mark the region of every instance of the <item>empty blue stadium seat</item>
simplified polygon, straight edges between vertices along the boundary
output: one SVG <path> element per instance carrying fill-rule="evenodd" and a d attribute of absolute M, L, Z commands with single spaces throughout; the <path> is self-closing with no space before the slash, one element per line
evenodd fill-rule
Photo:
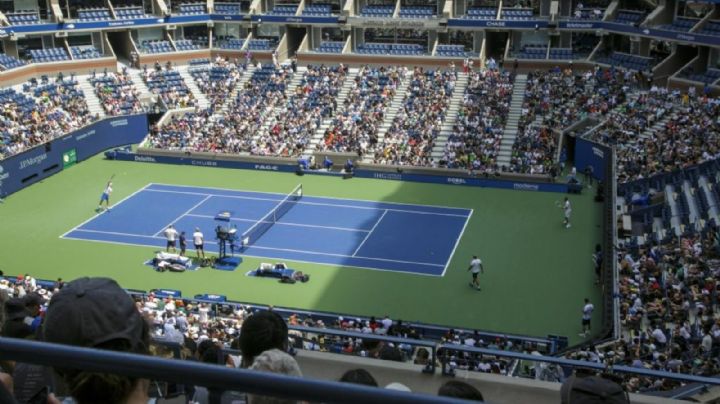
<path fill-rule="evenodd" d="M 207 12 L 206 7 L 206 3 L 188 3 L 184 4 L 180 4 L 178 10 L 180 14 L 185 15 L 191 15 L 206 14 Z"/>
<path fill-rule="evenodd" d="M 645 15 L 645 13 L 641 11 L 625 10 L 619 10 L 615 18 L 614 22 L 626 24 L 635 24 L 641 21 Z"/>
<path fill-rule="evenodd" d="M 102 57 L 100 53 L 92 44 L 87 46 L 74 46 L 70 48 L 72 53 L 73 59 L 90 59 Z"/>
<path fill-rule="evenodd" d="M 332 11 L 331 5 L 327 4 L 312 4 L 310 5 L 306 5 L 301 15 L 314 16 L 327 16 L 331 15 Z"/>
<path fill-rule="evenodd" d="M 444 57 L 467 57 L 472 52 L 465 52 L 465 45 L 451 45 L 445 44 L 447 45 L 438 45 L 436 49 L 436 55 Z"/>
<path fill-rule="evenodd" d="M 152 41 L 143 41 L 139 49 L 141 53 L 151 53 L 149 54 L 162 53 L 173 52 L 174 50 L 172 46 L 169 41 L 161 40 L 156 40 Z"/>
<path fill-rule="evenodd" d="M 145 13 L 141 7 L 116 7 L 115 10 L 118 19 L 130 19 L 141 18 L 145 17 Z"/>
<path fill-rule="evenodd" d="M 294 4 L 292 5 L 275 5 L 275 6 L 271 11 L 266 14 L 270 15 L 295 15 L 297 11 L 298 7 L 298 5 Z"/>
<path fill-rule="evenodd" d="M 436 16 L 436 10 L 434 7 L 426 6 L 407 6 L 405 7 L 401 7 L 399 14 L 400 18 L 430 18 Z"/>
<path fill-rule="evenodd" d="M 396 6 L 390 5 L 368 5 L 363 7 L 361 11 L 361 15 L 367 17 L 384 17 L 382 18 L 392 17 Z"/>
<path fill-rule="evenodd" d="M 34 10 L 28 10 L 24 11 L 19 11 L 6 13 L 6 16 L 12 25 L 25 25 L 36 24 L 40 23 L 38 12 Z"/>
<path fill-rule="evenodd" d="M 343 47 L 345 46 L 345 42 L 337 41 L 323 41 L 320 45 L 316 50 L 317 52 L 330 53 L 342 53 Z"/>
<path fill-rule="evenodd" d="M 507 20 L 530 20 L 533 16 L 533 10 L 531 9 L 506 8 L 503 8 L 501 18 Z"/>
<path fill-rule="evenodd" d="M 497 8 L 483 7 L 478 8 L 469 8 L 465 17 L 465 18 L 469 19 L 486 20 L 492 20 L 496 18 L 497 12 Z"/>
<path fill-rule="evenodd" d="M 99 21 L 112 19 L 109 9 L 105 8 L 89 8 L 85 9 L 78 9 L 78 19 L 82 21 Z"/>
<path fill-rule="evenodd" d="M 3 53 L 0 53 L 0 67 L 3 70 L 8 70 L 19 67 L 23 66 L 24 62 Z"/>
<path fill-rule="evenodd" d="M 720 36 L 720 21 L 708 21 L 702 28 L 697 31 L 696 32 L 700 34 L 709 35 Z"/>
<path fill-rule="evenodd" d="M 43 63 L 44 62 L 54 62 L 58 61 L 69 60 L 69 56 L 68 55 L 63 48 L 49 48 L 47 49 L 32 49 L 28 51 L 29 55 L 33 62 Z"/>
<path fill-rule="evenodd" d="M 215 3 L 215 7 L 214 9 L 216 14 L 234 15 L 241 14 L 241 8 L 240 3 Z"/>
<path fill-rule="evenodd" d="M 658 28 L 674 31 L 683 32 L 688 32 L 701 20 L 694 18 L 677 17 L 671 24 L 663 25 Z"/>

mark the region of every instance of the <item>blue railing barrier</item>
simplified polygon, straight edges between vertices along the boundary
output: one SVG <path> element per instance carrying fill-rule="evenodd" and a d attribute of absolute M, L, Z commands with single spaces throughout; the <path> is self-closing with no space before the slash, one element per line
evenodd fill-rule
<path fill-rule="evenodd" d="M 548 353 L 555 354 L 559 349 L 567 348 L 557 341 L 565 337 L 556 336 L 543 338 L 495 332 L 483 330 L 477 330 L 480 337 L 486 340 L 493 340 L 497 338 L 514 341 L 512 343 L 534 344 L 541 349 L 545 347 Z M 363 321 L 369 321 L 369 317 L 357 315 L 350 315 L 346 313 L 337 313 L 322 311 L 314 311 L 287 307 L 273 306 L 272 310 L 279 314 L 286 320 L 290 315 L 295 314 L 312 318 L 330 324 L 341 316 L 351 319 L 359 319 Z M 446 331 L 451 328 L 466 334 L 472 334 L 474 330 L 457 327 L 430 324 L 414 321 L 404 321 L 403 323 L 422 332 L 422 338 L 439 340 Z M 267 305 L 235 301 L 227 301 L 221 302 L 197 298 L 189 298 L 178 296 L 176 298 L 195 304 L 200 303 L 206 303 L 212 305 L 212 311 L 217 312 L 217 306 L 231 306 L 236 307 L 240 306 L 254 310 L 267 310 Z M 146 297 L 149 292 L 135 289 L 133 290 L 125 289 L 131 296 L 141 298 Z M 51 288 L 54 282 L 38 280 L 38 285 Z M 169 292 L 169 289 L 151 289 L 150 292 L 155 293 L 160 290 Z M 12 277 L 6 277 L 10 282 L 14 282 L 16 278 Z"/>
<path fill-rule="evenodd" d="M 370 334 L 339 330 L 290 325 L 287 329 L 302 332 L 323 335 L 328 335 L 351 338 L 358 338 L 364 340 L 390 342 L 399 345 L 403 344 L 418 347 L 424 347 L 429 349 L 431 361 L 427 364 L 423 370 L 424 373 L 434 374 L 436 369 L 437 349 L 438 344 L 432 341 L 404 338 L 375 334 Z"/>
<path fill-rule="evenodd" d="M 603 372 L 669 379 L 689 383 L 699 383 L 713 386 L 720 385 L 720 378 L 693 375 L 660 371 L 621 365 L 613 366 L 609 366 L 605 364 L 593 362 L 538 355 L 508 351 L 503 351 L 490 349 L 469 347 L 464 345 L 442 344 L 438 344 L 437 349 L 439 358 L 444 359 L 443 350 L 464 352 L 527 361 L 540 362 L 567 367 L 589 369 Z M 446 370 L 447 364 L 442 362 L 443 374 L 453 374 Z"/>
<path fill-rule="evenodd" d="M 0 337 L 0 355 L 3 359 L 52 367 L 62 363 L 62 368 L 79 369 L 96 372 L 119 374 L 133 377 L 210 387 L 226 390 L 239 391 L 251 394 L 330 403 L 353 403 L 362 404 L 374 402 L 411 404 L 436 403 L 460 404 L 468 401 L 435 396 L 335 382 L 293 377 L 276 374 L 237 369 L 191 361 L 164 358 L 25 340 Z"/>
<path fill-rule="evenodd" d="M 222 301 L 183 297 L 181 291 L 167 288 L 160 288 L 147 291 L 136 289 L 124 289 L 132 297 L 141 299 L 152 293 L 159 297 L 170 296 L 193 304 L 202 303 L 211 304 L 211 312 L 218 313 L 218 306 L 244 307 L 253 311 L 269 309 L 267 305 L 236 301 Z M 487 331 L 477 330 L 480 337 L 485 340 L 492 340 L 499 338 L 512 341 L 513 343 L 534 344 L 539 350 L 544 347 L 548 353 L 553 354 L 566 346 L 559 346 L 558 340 L 565 337 L 553 336 L 543 338 Z M 287 307 L 273 306 L 272 310 L 287 320 L 291 314 L 295 314 L 323 321 L 330 324 L 341 316 L 351 319 L 359 319 L 363 321 L 369 321 L 369 317 L 322 311 L 314 311 Z M 414 321 L 404 321 L 403 323 L 422 332 L 420 336 L 426 340 L 431 339 L 439 340 L 447 330 L 452 328 L 456 331 L 471 334 L 475 331 L 463 328 L 430 324 Z M 37 285 L 50 290 L 56 282 L 50 280 L 36 279 Z M 13 285 L 17 280 L 17 276 L 5 276 L 0 278 L 8 281 Z"/>

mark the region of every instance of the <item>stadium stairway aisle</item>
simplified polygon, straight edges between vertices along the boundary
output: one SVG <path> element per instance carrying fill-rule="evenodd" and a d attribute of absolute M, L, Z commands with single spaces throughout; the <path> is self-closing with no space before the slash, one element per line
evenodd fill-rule
<path fill-rule="evenodd" d="M 460 72 L 457 78 L 454 91 L 446 115 L 447 119 L 443 123 L 439 134 L 435 142 L 431 155 L 432 159 L 437 162 L 443 159 L 448 138 L 453 132 L 453 127 L 457 121 L 459 110 L 463 102 L 466 88 L 469 81 L 469 77 L 467 74 Z"/>
<path fill-rule="evenodd" d="M 132 80 L 133 84 L 141 94 L 141 97 L 146 94 L 148 95 L 152 94 L 147 86 L 144 81 L 141 75 L 141 70 L 138 69 L 128 68 L 129 73 Z M 119 64 L 119 70 L 123 66 Z"/>
<path fill-rule="evenodd" d="M 238 92 L 242 90 L 250 79 L 256 69 L 254 65 L 248 64 L 241 77 L 240 77 L 232 91 L 229 94 L 224 102 L 220 112 L 217 111 L 215 115 L 219 115 L 223 112 L 227 112 L 232 105 L 231 101 L 236 99 Z"/>
<path fill-rule="evenodd" d="M 348 72 L 336 99 L 336 102 L 338 109 L 342 107 L 349 94 L 351 89 L 360 69 L 352 67 L 348 69 Z M 316 150 L 319 143 L 323 141 L 325 132 L 329 127 L 335 117 L 336 116 L 331 116 L 324 119 L 320 126 L 317 128 L 310 141 L 308 150 Z M 334 112 L 337 116 L 337 111 Z"/>
<path fill-rule="evenodd" d="M 671 216 L 670 224 L 676 236 L 680 236 L 682 233 L 680 213 L 677 202 L 675 198 L 675 190 L 673 185 L 667 184 L 664 191 L 665 192 L 666 200 L 670 206 Z"/>
<path fill-rule="evenodd" d="M 497 163 L 500 167 L 509 165 L 512 153 L 512 149 L 516 139 L 519 121 L 521 117 L 521 113 L 525 92 L 527 79 L 527 75 L 523 74 L 515 76 L 512 98 L 507 121 L 504 130 L 498 155 Z"/>
<path fill-rule="evenodd" d="M 295 93 L 295 89 L 302 84 L 304 76 L 308 68 L 304 66 L 297 66 L 297 70 L 296 70 L 292 79 L 288 85 L 285 90 L 285 95 L 289 100 Z M 284 106 L 283 106 L 277 109 L 284 109 Z"/>
<path fill-rule="evenodd" d="M 386 134 L 398 112 L 403 106 L 408 88 L 410 84 L 408 78 L 413 74 L 412 69 L 409 69 L 407 74 L 402 79 L 402 81 L 390 104 L 387 109 L 383 122 L 378 129 L 378 137 L 377 144 L 382 145 Z M 363 158 L 363 163 L 373 163 L 374 159 L 374 153 L 367 153 Z"/>
<path fill-rule="evenodd" d="M 682 184 L 683 197 L 686 198 L 688 208 L 688 212 L 689 218 L 690 223 L 698 223 L 701 219 L 701 215 L 696 202 L 694 195 L 695 191 L 691 185 L 690 181 L 686 179 Z"/>
<path fill-rule="evenodd" d="M 97 114 L 101 120 L 103 118 L 107 115 L 106 114 L 92 84 L 89 82 L 90 75 L 84 75 L 80 76 L 77 76 L 78 84 L 80 88 L 84 94 L 90 113 L 94 115 Z"/>
<path fill-rule="evenodd" d="M 663 129 L 668 121 L 672 118 L 675 118 L 676 116 L 673 112 L 668 114 L 664 114 L 662 118 L 658 120 L 651 126 L 647 128 L 639 135 L 640 139 L 646 139 L 651 138 L 654 133 Z"/>
<path fill-rule="evenodd" d="M 720 212 L 718 202 L 712 192 L 710 188 L 710 184 L 708 179 L 705 175 L 701 175 L 698 181 L 700 192 L 704 194 L 707 201 L 709 205 L 708 216 L 711 219 L 715 220 L 716 223 L 720 223 Z"/>
<path fill-rule="evenodd" d="M 206 109 L 210 107 L 210 102 L 204 93 L 200 90 L 191 74 L 190 74 L 188 65 L 180 65 L 176 67 L 188 88 L 197 100 L 199 108 L 202 110 Z"/>
<path fill-rule="evenodd" d="M 253 141 L 257 142 L 263 133 L 267 133 L 272 125 L 274 125 L 276 121 L 276 117 L 285 107 L 285 103 L 279 101 L 278 105 L 274 106 L 272 110 L 267 110 L 263 118 L 261 127 L 253 137 Z M 303 66 L 298 66 L 297 71 L 293 73 L 292 78 L 286 87 L 284 92 L 286 99 L 289 99 L 294 93 L 295 88 L 301 83 L 304 74 L 307 68 Z"/>

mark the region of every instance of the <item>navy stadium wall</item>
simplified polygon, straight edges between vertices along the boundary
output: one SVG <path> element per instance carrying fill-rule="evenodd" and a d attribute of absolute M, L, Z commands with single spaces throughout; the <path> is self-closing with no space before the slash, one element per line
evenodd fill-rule
<path fill-rule="evenodd" d="M 148 127 L 146 114 L 125 116 L 109 118 L 96 122 L 81 129 L 19 154 L 0 161 L 0 196 L 7 196 L 56 173 L 63 169 L 63 154 L 74 149 L 77 157 L 78 162 L 89 158 L 106 149 L 139 142 L 147 135 Z"/>

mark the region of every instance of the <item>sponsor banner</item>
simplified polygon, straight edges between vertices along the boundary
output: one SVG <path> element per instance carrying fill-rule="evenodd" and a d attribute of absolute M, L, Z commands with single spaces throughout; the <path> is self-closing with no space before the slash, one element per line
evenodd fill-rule
<path fill-rule="evenodd" d="M 217 14 L 212 14 L 210 17 L 212 21 L 216 21 L 220 22 L 225 21 L 243 21 L 245 17 L 244 15 L 237 15 Z"/>
<path fill-rule="evenodd" d="M 4 196 L 18 191 L 25 187 L 50 176 L 63 168 L 88 158 L 100 152 L 110 148 L 140 142 L 147 134 L 148 128 L 146 114 L 109 118 L 94 123 L 86 127 L 56 139 L 47 144 L 39 146 L 27 151 L 0 161 L 0 195 Z"/>
<path fill-rule="evenodd" d="M 348 24 L 354 27 L 373 28 L 395 28 L 418 29 L 438 29 L 440 21 L 436 19 L 397 19 L 389 17 L 385 18 L 353 17 L 348 17 Z"/>
<path fill-rule="evenodd" d="M 157 156 L 138 155 L 134 153 L 128 153 L 124 152 L 115 154 L 115 159 L 126 161 L 134 161 L 148 163 L 175 164 L 224 168 L 248 169 L 264 171 L 287 172 L 295 172 L 297 169 L 297 164 L 265 164 L 250 162 L 219 160 L 211 160 L 189 157 L 165 156 Z"/>
<path fill-rule="evenodd" d="M 448 27 L 456 27 L 460 28 L 464 27 L 471 28 L 486 28 L 490 29 L 495 28 L 523 29 L 536 28 L 543 29 L 548 27 L 548 20 L 523 20 L 519 21 L 513 20 L 483 20 L 461 19 L 448 19 Z"/>
<path fill-rule="evenodd" d="M 405 181 L 435 183 L 455 185 L 485 187 L 541 192 L 557 192 L 566 193 L 568 189 L 567 184 L 555 183 L 518 182 L 516 181 L 495 179 L 472 177 L 455 177 L 439 175 L 403 173 L 381 172 L 360 169 L 355 172 L 355 177 Z"/>
<path fill-rule="evenodd" d="M 226 296 L 224 295 L 208 294 L 198 294 L 200 295 L 195 295 L 195 299 L 204 300 L 204 301 L 221 302 L 226 302 L 227 300 Z"/>
<path fill-rule="evenodd" d="M 181 291 L 177 290 L 169 289 L 151 289 L 153 290 L 149 291 L 157 297 L 162 298 L 169 297 L 174 298 L 178 298 L 182 297 L 182 295 Z"/>
<path fill-rule="evenodd" d="M 611 151 L 609 147 L 598 143 L 593 142 L 583 138 L 577 138 L 575 145 L 575 158 L 574 160 L 578 173 L 584 173 L 584 170 L 589 166 L 591 166 L 593 170 L 593 177 L 602 182 L 605 178 L 606 173 L 605 171 L 607 159 L 609 159 L 611 155 Z"/>
<path fill-rule="evenodd" d="M 720 45 L 720 36 L 716 36 L 684 32 L 680 32 L 660 29 L 637 27 L 632 25 L 613 22 L 573 20 L 569 21 L 559 21 L 558 29 L 579 30 L 603 30 L 611 32 L 662 38 L 677 41 L 694 43 L 696 44 L 717 46 Z"/>
<path fill-rule="evenodd" d="M 254 22 L 271 23 L 309 24 L 338 24 L 338 17 L 322 17 L 300 16 L 284 16 L 262 15 L 252 15 L 250 19 Z"/>
<path fill-rule="evenodd" d="M 244 21 L 244 15 L 200 14 L 202 15 L 181 15 L 165 17 L 153 17 L 124 20 L 98 21 L 86 22 L 76 21 L 61 23 L 49 23 L 7 26 L 0 30 L 0 38 L 6 37 L 13 33 L 24 34 L 82 30 L 96 30 L 132 27 L 153 26 L 163 24 L 177 24 L 206 23 L 212 21 Z M 720 46 L 720 36 L 707 35 L 650 28 L 644 28 L 631 25 L 605 21 L 564 20 L 557 23 L 560 30 L 600 30 L 624 34 L 649 36 L 701 45 Z M 548 29 L 548 20 L 477 20 L 456 18 L 447 20 L 447 26 L 457 28 L 514 29 Z M 361 27 L 385 27 L 419 29 L 435 29 L 439 27 L 442 19 L 415 20 L 411 19 L 380 19 L 357 17 L 350 17 L 351 24 Z M 338 17 L 292 16 L 252 15 L 250 19 L 254 22 L 262 22 L 286 24 L 313 24 L 324 25 L 339 24 Z M 720 0 L 702 0 L 719 3 Z"/>
<path fill-rule="evenodd" d="M 566 193 L 568 189 L 567 184 L 553 183 L 543 183 L 521 182 L 472 177 L 462 177 L 422 174 L 415 174 L 400 172 L 384 172 L 359 169 L 355 171 L 354 176 L 361 178 L 368 178 L 389 180 L 434 183 L 456 185 L 487 187 L 520 190 L 525 191 L 554 192 Z M 117 153 L 115 158 L 119 160 L 169 164 L 176 164 L 202 166 L 208 166 L 224 168 L 247 169 L 263 171 L 286 172 L 294 172 L 298 169 L 295 163 L 282 164 L 266 164 L 238 161 L 212 160 L 205 160 L 176 156 L 140 156 L 130 152 Z M 327 171 L 319 171 L 307 170 L 303 173 L 310 175 L 328 175 Z M 340 175 L 338 172 L 331 175 Z"/>
<path fill-rule="evenodd" d="M 77 154 L 76 149 L 73 148 L 63 153 L 62 160 L 63 158 L 63 169 L 70 167 L 76 164 L 77 160 Z"/>

